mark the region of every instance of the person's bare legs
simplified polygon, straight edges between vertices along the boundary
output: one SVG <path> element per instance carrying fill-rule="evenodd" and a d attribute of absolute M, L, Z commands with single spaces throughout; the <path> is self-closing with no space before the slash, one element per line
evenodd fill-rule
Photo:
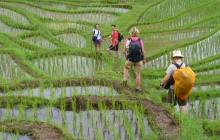
<path fill-rule="evenodd" d="M 124 79 L 127 80 L 128 74 L 128 69 L 126 68 L 124 68 Z"/>
<path fill-rule="evenodd" d="M 186 106 L 180 106 L 179 108 L 181 113 L 184 114 L 186 114 L 187 113 L 186 108 Z"/>
<path fill-rule="evenodd" d="M 97 45 L 100 51 L 100 54 L 102 54 L 102 49 L 101 44 L 99 44 Z"/>
<path fill-rule="evenodd" d="M 140 70 L 136 70 L 136 89 L 139 89 L 140 87 L 141 75 L 141 71 Z"/>
<path fill-rule="evenodd" d="M 98 53 L 98 45 L 96 43 L 95 48 L 96 53 Z"/>
<path fill-rule="evenodd" d="M 128 61 L 125 62 L 124 71 L 123 84 L 124 87 L 128 86 L 127 85 L 128 72 L 129 68 L 127 67 Z"/>

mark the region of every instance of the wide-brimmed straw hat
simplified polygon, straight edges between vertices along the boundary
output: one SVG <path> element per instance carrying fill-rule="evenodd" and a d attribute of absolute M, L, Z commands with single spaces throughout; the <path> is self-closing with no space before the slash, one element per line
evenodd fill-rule
<path fill-rule="evenodd" d="M 177 51 L 173 51 L 173 57 L 180 57 L 184 58 L 184 57 L 178 49 Z"/>

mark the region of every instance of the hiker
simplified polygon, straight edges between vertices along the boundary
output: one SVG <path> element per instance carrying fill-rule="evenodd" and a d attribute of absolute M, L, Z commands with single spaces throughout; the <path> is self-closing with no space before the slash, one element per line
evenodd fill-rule
<path fill-rule="evenodd" d="M 111 26 L 112 30 L 112 34 L 108 37 L 103 39 L 106 39 L 104 40 L 111 38 L 112 38 L 111 45 L 108 49 L 108 52 L 111 56 L 112 54 L 111 50 L 112 51 L 115 51 L 118 56 L 119 56 L 119 52 L 118 47 L 119 49 L 118 42 L 119 44 L 118 39 L 118 30 L 116 29 L 116 25 L 114 24 L 112 25 Z"/>
<path fill-rule="evenodd" d="M 99 28 L 99 24 L 97 23 L 94 27 L 96 28 L 93 29 L 92 36 L 92 40 L 95 46 L 96 56 L 98 53 L 98 47 L 99 49 L 101 57 L 102 55 L 102 49 L 101 45 L 102 39 L 101 32 Z"/>
<path fill-rule="evenodd" d="M 128 72 L 129 69 L 134 66 L 136 71 L 136 87 L 135 91 L 137 92 L 140 90 L 141 72 L 143 66 L 146 62 L 144 58 L 145 58 L 145 54 L 143 42 L 139 37 L 138 39 L 139 31 L 136 27 L 135 27 L 131 29 L 130 34 L 131 37 L 126 39 L 124 43 L 123 53 L 126 58 L 125 66 L 124 67 L 124 74 L 123 85 L 126 86 L 127 86 L 127 82 Z"/>
<path fill-rule="evenodd" d="M 180 108 L 180 112 L 183 114 L 186 114 L 186 107 L 188 99 L 188 96 L 190 94 L 191 90 L 195 80 L 195 75 L 193 71 L 185 64 L 182 61 L 184 57 L 181 53 L 180 51 L 173 51 L 173 57 L 172 55 L 173 64 L 171 64 L 168 68 L 166 72 L 166 76 L 163 79 L 160 85 L 161 88 L 168 82 L 171 77 L 172 81 L 169 86 L 168 84 L 168 91 L 167 102 L 170 103 L 175 106 L 177 101 Z M 189 94 L 187 95 L 187 93 L 174 93 L 174 86 L 175 81 L 174 80 L 177 75 L 179 79 L 178 83 L 181 79 L 181 73 L 176 74 L 177 69 L 180 69 L 180 67 L 183 68 L 181 67 L 185 68 L 180 70 L 184 70 L 184 74 L 192 74 L 192 77 L 191 75 L 189 76 L 187 75 L 186 79 L 182 79 L 183 84 L 181 85 L 188 85 L 184 87 L 182 87 L 178 86 L 178 90 L 175 92 L 188 92 L 189 90 Z M 189 83 L 188 80 L 192 80 L 192 84 Z M 185 71 L 186 70 L 188 71 Z M 180 89 L 181 88 L 183 89 Z"/>

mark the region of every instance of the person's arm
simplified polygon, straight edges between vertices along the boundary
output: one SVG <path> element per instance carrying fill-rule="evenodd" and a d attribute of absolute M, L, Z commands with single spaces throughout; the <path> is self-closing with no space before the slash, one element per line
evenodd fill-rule
<path fill-rule="evenodd" d="M 163 85 L 168 81 L 171 76 L 170 74 L 166 74 L 166 75 L 163 79 L 160 85 L 161 89 Z"/>
<path fill-rule="evenodd" d="M 111 38 L 111 35 L 105 38 L 103 39 L 105 40 Z"/>
<path fill-rule="evenodd" d="M 163 88 L 162 86 L 166 83 L 167 83 L 167 82 L 172 75 L 173 73 L 173 68 L 172 70 L 173 66 L 174 65 L 170 65 L 167 70 L 166 72 L 166 76 L 165 76 L 160 84 L 160 87 Z"/>

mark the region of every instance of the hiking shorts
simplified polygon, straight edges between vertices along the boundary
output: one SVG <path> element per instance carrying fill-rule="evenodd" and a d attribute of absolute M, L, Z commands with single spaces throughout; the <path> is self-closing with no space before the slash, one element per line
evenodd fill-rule
<path fill-rule="evenodd" d="M 168 91 L 167 102 L 173 104 L 175 106 L 177 102 L 179 106 L 185 106 L 187 103 L 188 99 L 182 100 L 177 97 L 176 96 L 174 93 L 174 89 L 169 89 Z"/>
<path fill-rule="evenodd" d="M 100 39 L 98 40 L 93 41 L 94 45 L 96 46 L 97 45 L 101 45 L 102 40 Z"/>
<path fill-rule="evenodd" d="M 112 45 L 109 47 L 109 50 L 116 51 L 118 51 L 118 46 L 117 44 L 114 48 Z"/>
<path fill-rule="evenodd" d="M 142 60 L 138 62 L 132 62 L 128 60 L 125 62 L 125 68 L 129 69 L 134 66 L 136 71 L 141 71 L 143 66 L 143 64 Z"/>

